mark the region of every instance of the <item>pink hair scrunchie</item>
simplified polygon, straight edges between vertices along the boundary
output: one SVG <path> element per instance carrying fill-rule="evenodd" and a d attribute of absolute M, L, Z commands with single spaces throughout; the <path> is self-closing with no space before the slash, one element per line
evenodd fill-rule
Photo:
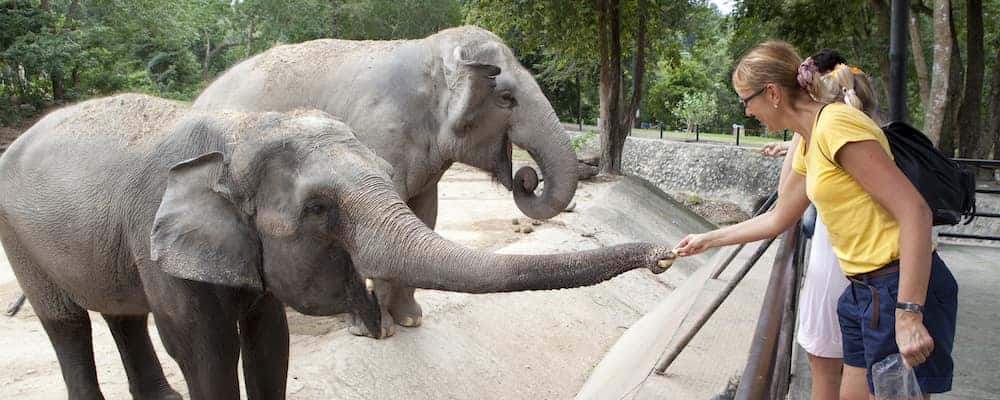
<path fill-rule="evenodd" d="M 818 72 L 818 69 L 815 65 L 814 61 L 811 57 L 807 57 L 798 67 L 797 80 L 799 85 L 804 89 L 808 89 L 811 82 L 813 78 L 814 74 Z"/>

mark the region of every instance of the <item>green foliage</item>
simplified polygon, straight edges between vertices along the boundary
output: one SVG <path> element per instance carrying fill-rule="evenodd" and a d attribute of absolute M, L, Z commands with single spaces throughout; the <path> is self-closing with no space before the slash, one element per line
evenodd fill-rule
<path fill-rule="evenodd" d="M 43 9 L 41 0 L 0 0 L 0 103 L 0 116 L 6 124 L 24 116 L 20 110 L 44 110 L 50 103 L 128 91 L 142 92 L 180 100 L 192 100 L 213 76 L 243 59 L 276 45 L 329 37 L 356 39 L 399 39 L 424 37 L 441 29 L 460 24 L 462 19 L 460 0 L 346 0 L 342 1 L 312 0 L 49 0 L 49 9 Z M 58 81 L 65 90 L 64 99 L 56 99 L 53 91 Z"/>
<path fill-rule="evenodd" d="M 346 1 L 336 11 L 336 18 L 339 22 L 338 36 L 348 39 L 384 40 L 393 39 L 412 39 L 423 38 L 440 30 L 458 25 L 462 19 L 460 4 L 454 0 L 356 0 Z"/>
<path fill-rule="evenodd" d="M 593 130 L 589 130 L 576 136 L 571 139 L 571 146 L 575 152 L 579 152 L 582 147 L 592 140 L 597 136 L 597 132 Z"/>
<path fill-rule="evenodd" d="M 709 121 L 717 108 L 716 102 L 713 96 L 703 92 L 690 92 L 684 94 L 680 102 L 674 107 L 673 112 L 679 119 L 687 123 L 688 127 L 692 127 L 697 124 L 703 124 Z"/>

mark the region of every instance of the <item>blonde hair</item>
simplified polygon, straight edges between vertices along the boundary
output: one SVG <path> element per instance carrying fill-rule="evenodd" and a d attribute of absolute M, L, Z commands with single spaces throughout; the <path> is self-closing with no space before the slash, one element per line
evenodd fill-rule
<path fill-rule="evenodd" d="M 813 99 L 821 103 L 843 102 L 866 113 L 873 120 L 881 124 L 875 92 L 866 74 L 858 68 L 849 66 L 845 64 L 837 64 L 832 71 L 813 78 L 808 88 L 808 92 Z"/>
<path fill-rule="evenodd" d="M 780 87 L 794 100 L 799 98 L 805 91 L 797 82 L 798 69 L 802 60 L 793 46 L 785 41 L 766 41 L 754 47 L 742 56 L 732 74 L 732 83 L 735 88 L 751 90 L 759 90 L 767 84 L 772 83 Z"/>

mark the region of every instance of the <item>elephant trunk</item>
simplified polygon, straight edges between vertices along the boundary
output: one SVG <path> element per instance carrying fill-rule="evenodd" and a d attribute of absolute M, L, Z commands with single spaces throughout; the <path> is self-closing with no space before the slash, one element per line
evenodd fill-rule
<path fill-rule="evenodd" d="M 534 98 L 526 99 L 517 108 L 513 116 L 510 136 L 513 143 L 527 151 L 539 166 L 544 180 L 544 187 L 540 196 L 536 196 L 534 192 L 539 180 L 535 171 L 529 167 L 521 168 L 514 177 L 512 188 L 515 201 L 519 209 L 529 217 L 537 219 L 546 219 L 556 216 L 564 210 L 573 198 L 577 187 L 576 155 L 570 144 L 569 138 L 550 103 L 540 94 Z M 541 94 L 540 88 L 534 91 Z"/>
<path fill-rule="evenodd" d="M 580 252 L 544 255 L 497 255 L 463 247 L 442 238 L 420 221 L 390 189 L 386 188 L 378 193 L 369 193 L 367 210 L 357 210 L 372 217 L 369 223 L 355 225 L 346 246 L 351 254 L 360 273 L 364 277 L 398 282 L 401 286 L 473 293 L 481 293 L 568 288 L 597 284 L 632 269 L 645 267 L 658 274 L 667 269 L 675 256 L 668 248 L 645 243 L 634 243 Z M 350 201 L 354 207 L 366 207 L 362 201 Z"/>

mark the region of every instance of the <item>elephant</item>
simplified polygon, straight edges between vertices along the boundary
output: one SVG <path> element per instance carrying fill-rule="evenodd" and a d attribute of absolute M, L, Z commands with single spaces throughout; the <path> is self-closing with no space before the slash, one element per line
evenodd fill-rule
<path fill-rule="evenodd" d="M 596 284 L 641 266 L 660 274 L 675 257 L 669 248 L 647 243 L 625 244 L 583 252 L 541 255 L 497 255 L 466 248 L 444 239 L 420 221 L 394 190 L 391 166 L 358 140 L 350 127 L 321 111 L 259 112 L 201 112 L 175 102 L 137 94 L 124 94 L 69 106 L 49 114 L 16 140 L 0 159 L 0 237 L 14 273 L 52 343 L 71 399 L 100 399 L 87 309 L 101 313 L 117 343 L 135 399 L 179 399 L 165 379 L 146 327 L 151 312 L 168 354 L 178 362 L 192 399 L 235 399 L 239 397 L 238 361 L 241 356 L 246 390 L 251 399 L 284 399 L 289 341 L 285 305 L 312 316 L 357 311 L 369 331 L 384 329 L 379 303 L 384 281 L 420 288 L 479 293 L 568 288 Z"/>
<path fill-rule="evenodd" d="M 298 108 L 315 108 L 325 111 L 354 128 L 359 140 L 392 165 L 395 189 L 422 221 L 434 229 L 438 211 L 438 183 L 446 170 L 457 161 L 491 173 L 494 179 L 511 191 L 518 208 L 530 218 L 548 219 L 563 211 L 571 201 L 577 186 L 576 155 L 554 110 L 529 71 L 520 64 L 509 47 L 495 34 L 475 26 L 448 29 L 420 40 L 380 41 L 353 41 L 325 39 L 275 47 L 235 65 L 212 82 L 192 104 L 195 109 L 208 110 L 225 109 L 245 111 L 286 111 Z M 409 327 L 420 326 L 423 311 L 413 298 L 413 289 L 397 286 L 390 294 L 383 317 Z M 527 150 L 540 168 L 545 185 L 540 195 L 534 195 L 540 179 L 536 171 L 527 166 L 512 174 L 512 144 Z M 354 333 L 381 337 L 367 332 L 359 324 Z"/>

